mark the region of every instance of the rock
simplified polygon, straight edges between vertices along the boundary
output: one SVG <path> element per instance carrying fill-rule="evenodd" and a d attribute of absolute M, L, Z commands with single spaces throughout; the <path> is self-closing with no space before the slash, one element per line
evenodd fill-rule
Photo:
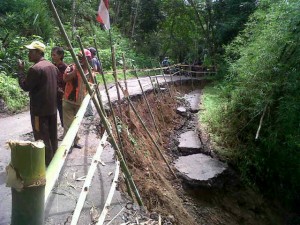
<path fill-rule="evenodd" d="M 201 153 L 197 154 L 179 157 L 174 163 L 176 168 L 179 172 L 179 175 L 189 184 L 193 186 L 204 186 L 211 187 L 209 186 L 218 187 L 222 188 L 224 181 L 222 175 L 228 168 L 227 164 L 220 161 L 211 157 Z"/>
<path fill-rule="evenodd" d="M 185 108 L 181 106 L 182 107 L 178 107 L 176 110 L 176 111 L 179 115 L 186 116 L 187 116 L 187 112 L 186 108 Z"/>
<path fill-rule="evenodd" d="M 179 143 L 178 148 L 181 153 L 185 155 L 190 154 L 199 153 L 202 147 L 202 145 L 199 138 L 197 133 L 194 131 L 188 131 L 186 132 L 181 134 L 179 138 Z"/>
<path fill-rule="evenodd" d="M 200 94 L 201 96 L 200 90 L 196 90 L 192 92 L 191 92 L 183 97 L 189 102 L 190 106 L 190 112 L 195 113 L 197 113 L 200 109 Z"/>

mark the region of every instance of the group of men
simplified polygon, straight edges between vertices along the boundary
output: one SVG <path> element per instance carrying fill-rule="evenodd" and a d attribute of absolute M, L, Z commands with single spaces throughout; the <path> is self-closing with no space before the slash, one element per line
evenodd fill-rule
<path fill-rule="evenodd" d="M 64 50 L 60 47 L 53 47 L 51 54 L 53 64 L 44 58 L 46 47 L 41 41 L 34 41 L 30 44 L 25 46 L 29 51 L 28 58 L 33 64 L 25 74 L 24 62 L 19 61 L 18 70 L 18 78 L 20 86 L 23 90 L 29 92 L 30 102 L 30 111 L 34 140 L 43 140 L 45 147 L 45 162 L 48 167 L 58 147 L 57 126 L 57 110 L 59 113 L 60 120 L 64 130 L 64 134 L 67 132 L 87 92 L 86 87 L 81 77 L 79 70 L 75 64 L 69 66 L 64 63 Z M 95 57 L 96 53 L 96 48 L 90 48 L 78 53 L 77 56 L 84 73 L 88 75 L 88 68 L 92 66 L 92 76 L 101 71 L 101 62 Z M 81 148 L 78 142 L 79 139 L 77 135 L 72 146 L 75 148 Z M 93 77 L 88 77 L 89 82 L 93 82 Z"/>

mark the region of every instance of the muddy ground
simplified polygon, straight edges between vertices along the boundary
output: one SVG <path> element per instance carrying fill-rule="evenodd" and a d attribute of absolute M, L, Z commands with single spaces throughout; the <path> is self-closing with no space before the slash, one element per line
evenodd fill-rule
<path fill-rule="evenodd" d="M 266 200 L 258 193 L 244 186 L 240 180 L 238 174 L 232 170 L 231 177 L 222 188 L 195 188 L 188 185 L 182 180 L 173 176 L 166 163 L 153 143 L 138 119 L 132 109 L 129 109 L 128 103 L 124 101 L 121 106 L 121 115 L 119 106 L 114 109 L 118 119 L 118 128 L 121 132 L 121 137 L 123 146 L 122 150 L 126 161 L 138 188 L 145 206 L 154 215 L 162 215 L 162 224 L 194 225 L 198 224 L 219 225 L 239 225 L 243 224 L 248 225 L 268 225 L 285 224 L 283 211 L 272 202 Z M 211 144 L 205 131 L 202 129 L 200 124 L 194 123 L 197 114 L 192 114 L 187 117 L 182 117 L 176 113 L 176 108 L 180 106 L 184 106 L 188 107 L 188 103 L 183 99 L 184 94 L 191 92 L 193 88 L 189 85 L 178 85 L 171 88 L 171 92 L 165 91 L 161 92 L 148 92 L 146 96 L 155 119 L 161 139 L 159 137 L 150 113 L 148 109 L 147 103 L 141 95 L 131 98 L 134 106 L 151 134 L 154 138 L 159 147 L 170 166 L 174 170 L 172 162 L 181 155 L 177 149 L 177 139 L 178 135 L 188 128 L 195 126 L 200 130 L 202 143 L 204 144 L 204 153 L 218 157 L 214 153 L 212 144 Z M 118 188 L 126 194 L 127 190 L 124 180 L 121 180 Z M 194 84 L 196 88 L 202 89 L 204 83 Z"/>

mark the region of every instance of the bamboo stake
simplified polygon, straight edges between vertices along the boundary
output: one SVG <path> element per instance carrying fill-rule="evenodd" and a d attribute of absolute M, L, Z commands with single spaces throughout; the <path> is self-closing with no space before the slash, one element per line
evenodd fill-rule
<path fill-rule="evenodd" d="M 123 67 L 123 72 L 124 76 L 125 86 L 126 93 L 129 93 L 127 82 L 126 71 L 126 62 L 125 58 L 124 53 L 122 53 Z M 128 104 L 128 116 L 130 119 L 130 107 Z"/>
<path fill-rule="evenodd" d="M 46 203 L 51 191 L 53 188 L 59 176 L 59 174 L 65 162 L 65 160 L 72 145 L 74 139 L 79 129 L 79 127 L 83 118 L 88 104 L 90 100 L 90 96 L 88 94 L 84 99 L 72 123 L 61 144 L 56 151 L 56 152 L 46 171 L 46 179 L 47 181 L 45 189 L 45 205 Z"/>
<path fill-rule="evenodd" d="M 138 81 L 140 88 L 142 92 L 143 97 L 146 102 L 147 107 L 153 122 L 158 135 L 158 139 L 159 138 L 161 143 L 162 143 L 161 138 L 161 136 L 156 123 L 155 119 L 153 115 L 153 113 L 151 109 L 147 98 L 144 91 L 141 83 L 139 77 L 138 77 L 136 72 L 135 71 L 135 75 Z"/>
<path fill-rule="evenodd" d="M 158 109 L 163 122 L 164 126 L 166 125 L 164 118 L 162 114 L 161 105 L 160 106 L 161 103 L 159 99 L 158 94 L 156 93 L 154 85 L 150 76 L 148 75 L 149 78 L 153 89 L 154 94 L 156 98 L 156 99 L 160 104 L 156 104 L 157 109 Z"/>
<path fill-rule="evenodd" d="M 124 207 L 122 207 L 122 208 L 109 222 L 105 225 L 108 225 L 112 223 L 115 219 L 116 218 L 118 217 L 121 212 L 126 208 Z M 127 224 L 122 224 L 125 225 Z M 128 222 L 127 221 L 127 223 L 128 223 Z"/>
<path fill-rule="evenodd" d="M 264 108 L 262 116 L 261 116 L 259 125 L 255 138 L 256 141 L 258 139 L 262 124 L 264 116 L 265 116 L 266 108 L 267 110 L 267 104 Z"/>
<path fill-rule="evenodd" d="M 106 201 L 102 212 L 98 220 L 97 225 L 102 225 L 104 222 L 106 215 L 108 211 L 109 206 L 110 206 L 113 195 L 115 191 L 119 174 L 119 171 L 120 165 L 119 161 L 116 161 L 116 166 L 114 179 L 113 179 L 111 187 Z"/>
<path fill-rule="evenodd" d="M 120 161 L 123 171 L 128 179 L 131 186 L 133 190 L 138 202 L 140 206 L 143 206 L 143 203 L 138 191 L 138 190 L 132 178 L 118 146 L 113 136 L 111 131 L 110 126 L 103 113 L 96 99 L 94 97 L 93 100 L 94 104 L 108 134 L 111 139 L 112 144 L 115 149 Z M 76 64 L 76 65 L 79 69 L 80 74 L 83 81 L 86 85 L 88 91 L 91 95 L 92 91 L 88 83 L 83 71 L 75 54 L 69 39 L 60 20 L 59 16 L 53 3 L 52 0 L 47 0 L 50 8 L 51 9 L 53 13 L 58 26 L 70 50 L 72 57 Z"/>
<path fill-rule="evenodd" d="M 112 55 L 112 62 L 113 70 L 113 74 L 115 81 L 115 86 L 117 90 L 118 101 L 118 105 L 120 117 L 122 117 L 122 113 L 121 106 L 120 107 L 121 101 L 120 92 L 117 84 L 118 82 L 117 74 L 116 69 L 116 63 L 115 54 L 115 50 L 114 46 L 111 47 Z"/>
<path fill-rule="evenodd" d="M 162 157 L 169 169 L 175 178 L 177 178 L 177 177 L 167 161 L 163 154 L 158 145 L 147 128 L 145 124 L 139 115 L 137 111 L 133 105 L 129 97 L 130 96 L 126 96 L 127 99 L 132 109 L 142 125 L 145 130 L 150 138 L 152 142 L 155 146 L 158 151 Z M 120 86 L 122 91 L 124 92 L 124 90 L 123 90 L 121 85 L 119 83 L 119 87 Z"/>
<path fill-rule="evenodd" d="M 160 63 L 159 63 L 162 73 L 165 83 L 170 95 L 171 98 L 172 96 L 171 91 L 167 81 L 166 82 L 166 78 L 164 72 Z"/>
<path fill-rule="evenodd" d="M 128 93 L 127 79 L 126 74 L 126 63 L 124 53 L 122 53 L 123 67 L 124 80 L 125 84 L 125 88 Z"/>
<path fill-rule="evenodd" d="M 121 148 L 121 152 L 123 147 L 120 135 L 118 131 L 117 123 L 116 118 L 111 101 L 107 86 L 106 80 L 104 76 L 103 70 L 101 70 L 101 74 L 103 81 L 107 97 L 110 109 L 112 114 L 113 120 L 114 125 L 117 133 L 117 137 Z M 94 43 L 97 54 L 98 59 L 100 60 L 100 57 L 98 52 L 96 42 L 94 38 Z"/>
<path fill-rule="evenodd" d="M 105 109 L 103 105 L 101 100 L 102 98 L 101 99 L 101 94 L 98 87 L 98 83 L 96 77 L 93 76 L 90 66 L 88 66 L 88 70 L 89 74 L 92 79 L 93 83 L 96 84 L 95 89 L 98 101 L 98 103 L 99 103 L 102 110 L 105 116 L 106 116 Z M 82 44 L 81 40 L 79 36 L 77 36 L 77 39 L 81 49 L 82 54 L 83 52 L 83 56 L 85 59 L 87 63 L 88 61 L 86 55 L 84 53 L 84 48 Z"/>
<path fill-rule="evenodd" d="M 11 225 L 17 225 L 24 224 L 37 225 L 44 224 L 44 199 L 45 185 L 46 181 L 45 176 L 46 169 L 45 162 L 45 144 L 41 141 L 34 142 L 24 141 L 9 141 L 8 143 L 11 149 L 11 162 L 6 168 L 8 175 L 7 182 L 7 186 L 11 187 L 12 195 L 12 204 Z"/>
<path fill-rule="evenodd" d="M 112 113 L 113 121 L 115 127 L 116 133 L 117 131 L 117 136 L 120 146 L 120 148 L 122 155 L 124 155 L 123 146 L 123 144 L 121 138 L 120 133 L 118 129 L 117 123 L 114 111 L 110 98 L 110 97 L 107 86 L 105 77 L 104 76 L 103 70 L 101 70 L 101 74 L 103 81 L 107 97 L 110 109 Z M 133 200 L 133 197 L 130 188 L 130 184 L 128 179 L 125 175 L 124 177 L 127 189 L 129 195 Z M 98 59 L 100 60 L 100 56 L 98 51 L 96 41 L 94 37 L 94 44 L 97 54 Z M 126 159 L 123 157 L 123 159 L 125 162 L 126 164 Z M 119 160 L 121 161 L 120 158 Z"/>
<path fill-rule="evenodd" d="M 98 164 L 104 147 L 103 148 L 105 141 L 106 143 L 107 136 L 107 132 L 105 132 L 100 141 L 96 152 L 93 157 L 91 164 L 83 186 L 74 211 L 72 218 L 71 225 L 76 225 L 78 222 L 79 217 L 82 209 L 84 205 L 86 197 L 88 194 L 91 183 Z"/>
<path fill-rule="evenodd" d="M 161 94 L 160 84 L 156 75 L 155 76 L 156 82 L 158 86 L 157 90 L 158 88 L 158 92 L 161 96 L 162 99 L 162 92 Z"/>
<path fill-rule="evenodd" d="M 190 73 L 191 76 L 189 77 L 191 78 L 192 90 L 194 90 L 193 76 L 192 65 L 191 67 L 191 64 L 189 68 L 191 72 Z"/>

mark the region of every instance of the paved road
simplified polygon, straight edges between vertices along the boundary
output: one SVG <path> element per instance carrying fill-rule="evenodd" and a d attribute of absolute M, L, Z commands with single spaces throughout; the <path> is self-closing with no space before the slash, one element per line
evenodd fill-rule
<path fill-rule="evenodd" d="M 5 187 L 5 175 L 6 177 L 5 167 L 9 164 L 10 158 L 10 151 L 5 143 L 11 139 L 20 140 L 24 140 L 24 136 L 25 136 L 31 132 L 30 116 L 28 111 L 13 116 L 4 118 L 0 118 L 0 124 L 2 128 L 0 135 L 0 225 L 7 225 L 10 223 L 11 205 L 11 193 L 10 188 Z M 127 85 L 128 83 L 128 90 L 130 95 L 142 94 L 137 79 L 129 79 Z M 80 162 L 76 161 L 75 153 L 71 159 L 72 163 L 80 164 L 86 171 L 86 166 L 90 163 L 88 159 L 92 156 L 88 155 L 83 156 L 81 155 L 77 155 L 80 159 L 80 156 L 84 162 Z M 152 86 L 149 78 L 145 77 L 140 79 L 144 90 L 145 91 L 152 89 Z M 113 101 L 117 100 L 117 94 L 116 87 L 112 85 L 109 85 L 109 91 L 110 99 Z M 177 76 L 172 79 L 173 81 L 184 80 L 189 80 L 189 77 L 181 77 Z M 105 93 L 105 90 L 101 90 L 102 99 L 104 103 L 107 103 L 107 97 Z M 158 83 L 165 83 L 163 76 L 158 76 Z M 171 82 L 170 76 L 166 76 L 166 81 Z M 59 210 L 57 207 L 54 215 L 59 214 Z M 110 178 L 106 178 L 109 186 Z M 124 82 L 120 83 L 124 88 L 125 86 Z M 120 90 L 121 98 L 124 98 L 122 93 Z M 49 209 L 47 210 L 53 212 L 53 209 Z M 68 171 L 65 171 L 61 173 L 68 173 Z M 69 210 L 68 213 L 72 213 L 73 212 Z M 102 194 L 104 197 L 107 193 Z M 155 79 L 152 80 L 155 82 Z M 102 180 L 104 179 L 102 176 Z"/>

